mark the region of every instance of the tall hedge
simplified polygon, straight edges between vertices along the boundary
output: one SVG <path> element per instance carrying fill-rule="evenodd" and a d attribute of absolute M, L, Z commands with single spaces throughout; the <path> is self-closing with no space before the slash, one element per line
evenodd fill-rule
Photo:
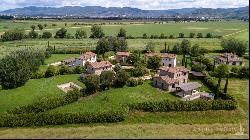
<path fill-rule="evenodd" d="M 30 126 L 34 126 L 55 125 L 71 124 L 88 123 L 106 123 L 119 122 L 125 120 L 126 114 L 123 112 L 115 112 L 109 111 L 111 112 L 93 113 L 63 113 L 59 112 L 47 113 L 45 112 L 41 113 L 21 114 L 5 114 L 0 116 L 0 127 L 13 127 Z"/>
<path fill-rule="evenodd" d="M 167 100 L 159 101 L 151 101 L 139 103 L 129 104 L 130 109 L 133 110 L 139 110 L 147 112 L 160 112 L 179 111 L 197 111 L 216 110 L 233 110 L 237 108 L 237 104 L 235 101 L 231 100 L 220 100 L 222 99 L 214 100 L 209 100 L 211 101 L 204 100 L 200 99 L 202 100 L 184 101 L 171 101 Z"/>

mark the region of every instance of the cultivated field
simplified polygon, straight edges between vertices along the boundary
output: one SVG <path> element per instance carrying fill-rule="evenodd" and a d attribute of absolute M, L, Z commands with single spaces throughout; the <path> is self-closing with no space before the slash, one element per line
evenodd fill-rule
<path fill-rule="evenodd" d="M 179 112 L 153 112 L 130 111 L 125 121 L 117 123 L 87 124 L 77 124 L 53 126 L 18 128 L 0 128 L 0 138 L 249 138 L 248 121 L 249 123 L 249 80 L 244 80 L 233 78 L 229 79 L 228 93 L 233 94 L 238 102 L 239 107 L 235 110 L 229 111 L 223 110 L 219 110 Z M 167 99 L 174 101 L 181 99 L 169 92 L 162 91 L 152 86 L 152 81 L 145 81 L 144 84 L 134 87 L 114 88 L 82 98 L 73 103 L 50 110 L 47 112 L 65 112 L 69 113 L 76 112 L 93 113 L 95 112 L 116 111 L 129 103 L 136 103 L 146 101 L 157 101 Z M 154 24 L 151 22 L 146 24 L 142 23 L 130 24 L 130 22 L 121 22 L 124 24 L 117 24 L 105 21 L 105 23 L 102 27 L 106 35 L 115 36 L 121 27 L 126 28 L 127 34 L 136 37 L 141 37 L 144 32 L 149 36 L 163 33 L 166 35 L 173 35 L 178 37 L 179 33 L 184 33 L 186 37 L 192 32 L 197 33 L 202 32 L 203 36 L 208 32 L 214 35 L 220 35 L 224 36 L 230 34 L 235 37 L 245 41 L 249 41 L 249 31 L 244 29 L 249 27 L 248 22 L 236 21 L 208 22 L 174 23 Z M 86 86 L 79 80 L 79 74 L 53 76 L 49 78 L 31 79 L 23 86 L 14 89 L 0 90 L 0 114 L 19 106 L 31 104 L 45 97 L 61 96 L 65 94 L 55 86 L 68 82 L 73 82 L 82 87 Z M 95 50 L 98 39 L 52 39 L 25 39 L 18 41 L 0 42 L 0 58 L 12 51 L 29 47 L 41 49 L 45 49 L 48 42 L 57 49 L 74 48 L 82 49 L 84 51 L 91 50 Z M 43 31 L 35 30 L 40 34 L 45 31 L 55 32 L 62 27 L 67 28 L 69 33 L 74 34 L 77 29 L 82 28 L 86 29 L 88 37 L 90 34 L 90 25 L 74 25 L 75 22 L 67 22 L 67 27 L 64 21 L 0 21 L 0 35 L 9 29 L 22 28 L 28 33 L 31 25 L 44 24 L 48 25 Z M 183 39 L 177 38 L 175 39 L 127 39 L 129 51 L 136 50 L 143 50 L 148 42 L 153 41 L 156 45 L 156 51 L 163 50 L 165 42 L 171 49 L 175 43 L 180 43 Z M 222 49 L 220 44 L 221 40 L 217 38 L 208 38 L 194 39 L 187 38 L 193 44 L 199 44 L 203 48 L 213 51 Z M 79 54 L 53 54 L 50 58 L 45 60 L 45 65 L 40 66 L 40 71 L 45 71 L 49 64 L 73 57 L 79 57 Z M 177 55 L 177 66 L 179 66 L 182 59 L 182 55 Z M 203 85 L 200 89 L 211 93 L 208 87 Z M 245 64 L 245 66 L 249 66 L 249 60 L 241 57 Z M 219 55 L 219 53 L 210 53 L 205 56 L 210 56 Z M 225 85 L 225 79 L 222 79 L 221 88 Z M 93 24 L 93 21 L 85 22 L 83 23 Z M 201 80 L 190 80 L 197 82 L 201 83 Z M 57 24 L 57 26 L 52 26 L 52 24 Z"/>

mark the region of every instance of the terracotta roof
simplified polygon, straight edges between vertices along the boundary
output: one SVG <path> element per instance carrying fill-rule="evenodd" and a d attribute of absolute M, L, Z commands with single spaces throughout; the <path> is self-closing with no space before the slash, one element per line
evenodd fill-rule
<path fill-rule="evenodd" d="M 176 54 L 164 53 L 146 53 L 145 55 L 149 57 L 156 56 L 158 56 L 162 58 L 176 58 Z"/>
<path fill-rule="evenodd" d="M 128 52 L 117 52 L 116 55 L 121 56 L 129 56 L 130 53 Z"/>
<path fill-rule="evenodd" d="M 96 54 L 92 52 L 86 52 L 82 54 L 81 54 L 80 58 L 84 60 L 90 59 L 91 57 L 96 56 Z"/>
<path fill-rule="evenodd" d="M 184 91 L 187 91 L 192 90 L 198 88 L 202 86 L 200 83 L 196 82 L 190 82 L 188 83 L 183 84 L 185 83 L 183 83 L 178 86 Z"/>
<path fill-rule="evenodd" d="M 180 81 L 177 79 L 171 78 L 168 76 L 156 76 L 158 77 L 153 77 L 159 79 L 160 79 L 166 83 L 169 84 L 177 83 Z"/>
<path fill-rule="evenodd" d="M 96 62 L 88 64 L 91 66 L 89 67 L 97 68 L 110 67 L 112 67 L 112 64 L 108 61 L 102 61 L 100 62 Z"/>
<path fill-rule="evenodd" d="M 190 71 L 186 68 L 182 67 L 170 67 L 164 66 L 159 68 L 160 70 L 172 73 L 181 72 L 188 72 Z"/>

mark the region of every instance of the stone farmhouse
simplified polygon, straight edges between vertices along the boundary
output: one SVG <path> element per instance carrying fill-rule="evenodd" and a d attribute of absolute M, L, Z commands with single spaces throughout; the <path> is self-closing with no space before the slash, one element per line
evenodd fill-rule
<path fill-rule="evenodd" d="M 241 66 L 243 63 L 242 59 L 241 61 L 240 59 L 236 54 L 228 53 L 224 53 L 223 55 L 219 56 L 215 59 L 215 63 L 216 65 L 221 64 L 226 64 L 234 66 Z"/>
<path fill-rule="evenodd" d="M 129 52 L 117 52 L 115 58 L 117 62 L 126 62 L 126 61 L 130 54 Z"/>
<path fill-rule="evenodd" d="M 96 62 L 96 54 L 92 52 L 86 52 L 82 54 L 81 54 L 79 58 L 73 58 L 69 59 L 70 61 L 63 64 L 70 66 L 70 67 L 75 66 L 79 66 L 77 65 L 84 66 L 86 62 L 90 62 L 91 63 Z"/>
<path fill-rule="evenodd" d="M 153 77 L 153 82 L 154 86 L 155 86 L 161 89 L 169 91 L 175 91 L 179 84 L 183 83 L 187 83 L 188 79 L 188 76 L 189 70 L 183 67 L 170 67 L 164 66 L 158 69 L 160 70 L 159 75 L 160 76 Z"/>
<path fill-rule="evenodd" d="M 102 71 L 108 70 L 112 70 L 112 64 L 108 61 L 103 61 L 99 62 L 96 62 L 90 63 L 86 65 L 87 67 L 87 73 L 90 74 L 95 74 L 100 75 Z"/>
<path fill-rule="evenodd" d="M 149 58 L 147 57 L 157 56 L 161 58 L 161 62 L 160 62 L 162 66 L 175 67 L 176 67 L 176 54 L 164 53 L 146 53 L 145 55 L 147 60 Z"/>
<path fill-rule="evenodd" d="M 187 68 L 181 67 L 170 67 L 164 66 L 159 68 L 160 71 L 159 76 L 166 76 L 166 75 L 170 77 L 171 78 L 173 78 L 179 80 L 180 83 L 187 83 L 188 79 L 189 70 Z"/>

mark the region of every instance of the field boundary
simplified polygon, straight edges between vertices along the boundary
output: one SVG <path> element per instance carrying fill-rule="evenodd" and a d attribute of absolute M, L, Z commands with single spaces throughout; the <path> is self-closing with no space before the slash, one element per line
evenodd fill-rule
<path fill-rule="evenodd" d="M 236 34 L 238 34 L 247 30 L 249 29 L 247 28 L 244 29 L 239 31 L 229 34 L 222 36 L 225 37 L 232 36 Z"/>

